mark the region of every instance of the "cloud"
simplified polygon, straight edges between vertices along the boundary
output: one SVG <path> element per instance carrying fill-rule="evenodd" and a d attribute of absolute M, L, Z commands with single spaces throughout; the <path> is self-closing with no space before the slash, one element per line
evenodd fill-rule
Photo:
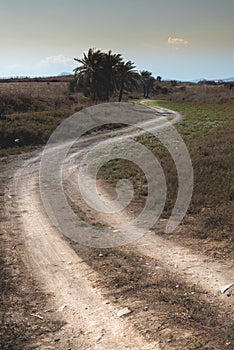
<path fill-rule="evenodd" d="M 43 65 L 58 64 L 65 64 L 73 62 L 73 59 L 69 57 L 65 56 L 61 54 L 59 55 L 52 56 L 46 57 L 43 61 L 42 59 L 42 63 Z"/>
<path fill-rule="evenodd" d="M 167 44 L 174 45 L 188 45 L 189 43 L 188 41 L 182 38 L 175 38 L 169 37 L 167 41 L 169 43 Z"/>

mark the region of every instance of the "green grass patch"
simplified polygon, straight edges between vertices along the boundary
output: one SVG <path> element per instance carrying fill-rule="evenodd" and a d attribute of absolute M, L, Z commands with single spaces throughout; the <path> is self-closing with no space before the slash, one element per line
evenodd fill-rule
<path fill-rule="evenodd" d="M 234 127 L 234 106 L 230 104 L 225 106 L 220 104 L 214 105 L 203 104 L 203 105 L 187 103 L 178 103 L 162 100 L 150 100 L 143 103 L 151 106 L 157 106 L 167 108 L 181 113 L 184 118 L 176 127 L 180 134 L 186 138 L 197 140 L 196 139 L 216 132 L 220 132 L 227 128 Z"/>
<path fill-rule="evenodd" d="M 194 189 L 191 203 L 188 212 L 189 214 L 199 215 L 198 220 L 200 233 L 196 230 L 195 235 L 204 238 L 211 238 L 217 240 L 221 240 L 225 238 L 234 240 L 232 228 L 234 224 L 231 212 L 233 211 L 234 193 L 233 181 L 234 175 L 233 153 L 234 149 L 233 135 L 234 105 L 194 105 L 187 103 L 176 103 L 168 101 L 162 101 L 146 100 L 147 104 L 166 108 L 180 112 L 183 116 L 183 120 L 175 126 L 178 131 L 184 140 L 190 153 L 194 171 Z M 163 214 L 164 217 L 168 217 L 172 211 L 177 195 L 177 174 L 175 165 L 169 153 L 158 140 L 150 134 L 140 136 L 137 140 L 146 146 L 157 158 L 160 162 L 163 168 L 167 184 L 167 198 Z M 127 178 L 133 181 L 134 187 L 139 203 L 144 203 L 146 195 L 145 178 L 137 167 L 132 163 L 121 160 L 115 160 L 104 165 L 98 174 L 113 185 L 115 185 L 119 179 Z M 207 207 L 209 211 L 203 210 Z"/>

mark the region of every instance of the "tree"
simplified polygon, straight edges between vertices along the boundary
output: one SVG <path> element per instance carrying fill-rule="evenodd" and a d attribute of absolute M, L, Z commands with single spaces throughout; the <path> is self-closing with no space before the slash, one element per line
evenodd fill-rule
<path fill-rule="evenodd" d="M 129 61 L 125 62 L 121 62 L 118 64 L 117 71 L 117 79 L 119 91 L 119 95 L 118 100 L 120 103 L 122 100 L 123 93 L 124 89 L 129 91 L 130 90 L 137 87 L 137 74 L 135 70 L 134 71 L 135 66 L 134 66 L 133 62 Z"/>
<path fill-rule="evenodd" d="M 74 70 L 75 72 L 75 78 L 77 82 L 78 87 L 84 92 L 85 96 L 91 97 L 94 100 L 98 100 L 103 98 L 102 84 L 100 80 L 101 72 L 103 68 L 104 54 L 99 50 L 89 49 L 88 54 L 83 53 L 83 58 L 81 59 L 75 58 L 74 60 L 82 64 Z"/>
<path fill-rule="evenodd" d="M 122 58 L 121 54 L 113 54 L 110 50 L 108 53 L 104 53 L 99 50 L 89 49 L 87 55 L 83 52 L 83 58 L 80 59 L 76 58 L 74 60 L 82 64 L 74 70 L 78 88 L 87 96 L 97 101 L 109 101 L 110 97 L 119 89 L 119 99 L 121 102 L 124 89 L 129 89 L 136 85 L 135 77 L 137 73 L 133 70 L 135 67 L 131 61 L 125 63 Z"/>
<path fill-rule="evenodd" d="M 118 83 L 117 79 L 118 77 L 118 69 L 119 65 L 122 61 L 122 58 L 120 54 L 112 54 L 111 50 L 107 53 L 104 53 L 99 50 L 89 49 L 88 54 L 83 53 L 83 58 L 79 59 L 75 58 L 75 62 L 76 61 L 82 65 L 75 69 L 75 78 L 77 82 L 78 87 L 83 91 L 85 95 L 92 98 L 93 100 L 108 101 L 115 91 L 116 91 Z"/>
<path fill-rule="evenodd" d="M 118 86 L 118 67 L 121 62 L 122 62 L 122 58 L 120 54 L 112 54 L 112 53 L 111 49 L 107 54 L 104 54 L 103 70 L 101 79 L 103 80 L 105 87 L 106 95 L 106 99 L 108 102 L 110 98 L 116 90 Z"/>
<path fill-rule="evenodd" d="M 140 72 L 140 79 L 142 83 L 144 91 L 144 98 L 148 98 L 149 96 L 150 90 L 153 86 L 155 80 L 151 72 L 144 70 Z"/>

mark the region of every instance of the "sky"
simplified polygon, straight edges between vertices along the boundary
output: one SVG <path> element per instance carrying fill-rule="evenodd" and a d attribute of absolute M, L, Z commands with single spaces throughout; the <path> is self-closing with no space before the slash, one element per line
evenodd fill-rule
<path fill-rule="evenodd" d="M 189 80 L 198 79 L 222 79 L 234 76 L 234 0 L 105 0 L 0 0 L 0 36 L 1 44 L 0 67 L 0 77 L 19 76 L 46 76 L 57 75 L 63 72 L 71 72 L 77 65 L 73 58 L 80 58 L 90 47 L 122 54 L 124 59 L 134 61 L 137 70 L 150 70 L 154 76 L 160 76 L 164 79 Z"/>

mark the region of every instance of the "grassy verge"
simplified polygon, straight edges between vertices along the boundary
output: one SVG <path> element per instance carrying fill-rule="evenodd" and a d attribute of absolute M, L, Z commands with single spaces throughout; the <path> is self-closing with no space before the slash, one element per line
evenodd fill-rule
<path fill-rule="evenodd" d="M 177 125 L 176 128 L 185 139 L 190 141 L 191 140 L 198 141 L 199 138 L 206 136 L 210 134 L 218 133 L 225 129 L 230 127 L 234 128 L 234 107 L 232 104 L 228 105 L 213 104 L 185 103 L 177 103 L 163 100 L 165 101 L 148 101 L 147 104 L 154 105 L 171 109 L 180 112 L 184 116 L 184 120 Z"/>
<path fill-rule="evenodd" d="M 85 107 L 89 106 L 91 102 L 80 94 L 68 92 L 69 82 L 64 81 L 40 80 L 36 81 L 24 79 L 22 82 L 15 80 L 7 82 L 0 82 L 0 155 L 16 154 L 29 151 L 37 146 L 45 144 L 53 131 L 64 119 Z"/>
<path fill-rule="evenodd" d="M 23 149 L 30 148 L 46 143 L 51 134 L 56 127 L 58 125 L 67 117 L 71 114 L 71 110 L 59 111 L 35 112 L 20 113 L 14 114 L 7 117 L 7 119 L 3 121 L 0 121 L 0 133 L 1 145 L 0 154 L 14 153 L 21 152 Z"/>
<path fill-rule="evenodd" d="M 227 246 L 234 243 L 233 230 L 233 206 L 234 194 L 233 179 L 234 175 L 233 156 L 233 147 L 234 109 L 233 105 L 197 105 L 186 103 L 176 103 L 165 101 L 148 101 L 147 104 L 168 108 L 179 112 L 185 117 L 176 127 L 188 147 L 192 161 L 194 172 L 194 190 L 192 199 L 188 213 L 196 217 L 191 228 L 189 234 L 196 238 L 202 239 L 207 238 L 216 241 L 226 240 Z M 99 175 L 114 186 L 119 179 L 127 177 L 133 181 L 139 205 L 143 206 L 148 191 L 145 187 L 145 178 L 141 171 L 134 164 L 127 161 L 119 160 L 115 160 L 105 164 L 100 171 Z M 160 144 L 156 138 L 148 137 L 145 135 L 138 138 L 138 141 L 142 143 L 153 152 L 160 162 L 163 167 L 168 189 L 167 198 L 163 214 L 164 217 L 168 217 L 174 205 L 177 194 L 177 173 L 173 162 L 167 150 Z"/>

